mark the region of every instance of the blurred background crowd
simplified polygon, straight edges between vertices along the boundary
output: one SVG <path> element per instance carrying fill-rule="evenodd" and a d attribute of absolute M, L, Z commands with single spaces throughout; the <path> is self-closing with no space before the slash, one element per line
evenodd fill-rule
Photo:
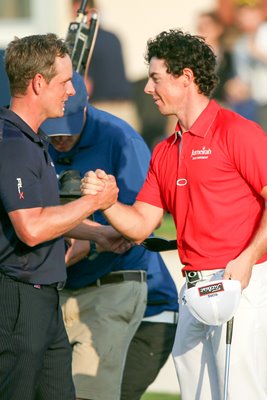
<path fill-rule="evenodd" d="M 98 9 L 100 25 L 86 83 L 91 103 L 128 121 L 144 138 L 151 150 L 159 140 L 174 132 L 175 122 L 170 117 L 168 121 L 158 113 L 150 96 L 146 96 L 143 91 L 146 82 L 147 68 L 143 59 L 147 39 L 165 29 L 180 28 L 205 37 L 217 56 L 220 83 L 213 95 L 216 100 L 246 117 L 259 122 L 267 132 L 267 0 L 195 0 L 192 5 L 180 0 L 168 0 L 163 4 L 157 0 L 136 1 L 132 3 L 121 0 L 110 2 L 106 0 L 88 0 L 88 7 Z M 69 23 L 75 20 L 81 0 L 55 0 L 43 2 L 39 0 L 0 0 L 0 105 L 8 105 L 9 91 L 3 66 L 3 55 L 6 44 L 16 36 L 20 37 L 28 34 L 54 32 L 62 37 L 66 36 Z"/>

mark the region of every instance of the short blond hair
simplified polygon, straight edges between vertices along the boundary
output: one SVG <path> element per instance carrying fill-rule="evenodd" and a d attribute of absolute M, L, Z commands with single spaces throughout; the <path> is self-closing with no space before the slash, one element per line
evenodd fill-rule
<path fill-rule="evenodd" d="M 31 79 L 38 73 L 42 74 L 48 83 L 56 74 L 55 61 L 57 57 L 63 57 L 70 54 L 66 43 L 56 35 L 52 33 L 49 33 L 45 35 L 33 35 L 20 38 L 15 37 L 15 39 L 9 43 L 5 52 L 5 68 L 9 79 L 11 95 L 24 95 Z"/>

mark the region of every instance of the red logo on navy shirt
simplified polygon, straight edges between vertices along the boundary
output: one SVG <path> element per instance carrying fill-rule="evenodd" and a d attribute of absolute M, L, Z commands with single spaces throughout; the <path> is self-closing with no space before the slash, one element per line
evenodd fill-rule
<path fill-rule="evenodd" d="M 22 180 L 21 178 L 17 178 L 17 187 L 19 195 L 19 199 L 22 200 L 24 199 L 24 193 L 22 189 Z"/>

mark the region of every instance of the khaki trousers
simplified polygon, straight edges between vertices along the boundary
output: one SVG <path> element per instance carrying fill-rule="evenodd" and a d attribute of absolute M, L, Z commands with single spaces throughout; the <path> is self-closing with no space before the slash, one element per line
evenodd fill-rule
<path fill-rule="evenodd" d="M 72 368 L 73 377 L 77 398 L 99 400 L 118 400 L 120 396 L 120 390 L 124 366 L 128 347 L 142 319 L 146 307 L 147 291 L 147 282 L 126 281 L 121 283 L 109 284 L 98 287 L 89 287 L 73 291 L 67 290 L 60 291 L 60 299 L 64 321 L 68 336 L 73 349 Z"/>

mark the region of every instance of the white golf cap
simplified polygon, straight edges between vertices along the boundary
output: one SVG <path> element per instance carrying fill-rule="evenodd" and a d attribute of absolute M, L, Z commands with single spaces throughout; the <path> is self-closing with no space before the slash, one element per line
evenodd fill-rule
<path fill-rule="evenodd" d="M 188 289 L 185 289 L 183 300 L 184 304 L 186 305 L 193 316 L 205 324 L 210 325 L 221 325 L 230 320 L 234 315 L 238 307 L 241 295 L 241 285 L 239 280 L 226 280 L 222 279 L 201 283 Z"/>

